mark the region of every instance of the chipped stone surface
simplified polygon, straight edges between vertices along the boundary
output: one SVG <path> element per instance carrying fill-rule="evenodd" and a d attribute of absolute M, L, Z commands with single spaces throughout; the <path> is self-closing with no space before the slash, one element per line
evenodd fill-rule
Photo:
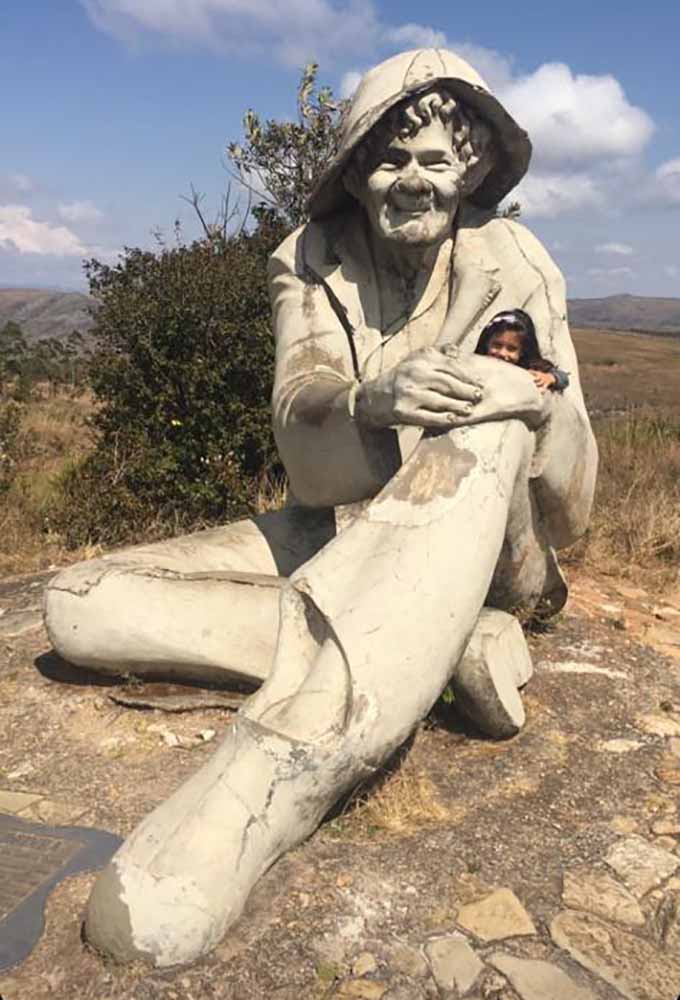
<path fill-rule="evenodd" d="M 429 974 L 429 966 L 422 954 L 415 948 L 401 942 L 396 942 L 387 949 L 387 956 L 390 967 L 396 971 L 414 978 L 426 978 Z"/>
<path fill-rule="evenodd" d="M 652 832 L 658 836 L 675 836 L 680 835 L 680 819 L 676 817 L 674 818 L 667 818 L 656 821 L 651 825 Z"/>
<path fill-rule="evenodd" d="M 610 827 L 615 833 L 626 834 L 634 833 L 640 830 L 640 823 L 635 817 L 618 815 L 612 818 L 609 824 Z"/>
<path fill-rule="evenodd" d="M 667 893 L 661 900 L 653 918 L 653 927 L 658 939 L 664 948 L 671 954 L 677 957 L 680 953 L 680 890 L 676 889 Z"/>
<path fill-rule="evenodd" d="M 643 745 L 640 741 L 632 739 L 618 738 L 605 741 L 600 741 L 597 745 L 598 749 L 603 752 L 618 754 L 628 753 L 638 749 Z"/>
<path fill-rule="evenodd" d="M 565 905 L 570 908 L 584 911 L 630 926 L 642 926 L 645 922 L 645 917 L 634 896 L 616 880 L 606 873 L 580 869 L 565 872 L 562 898 Z"/>
<path fill-rule="evenodd" d="M 563 661 L 544 662 L 540 664 L 541 669 L 549 672 L 553 672 L 573 674 L 589 674 L 598 675 L 612 679 L 627 679 L 627 675 L 620 671 L 606 667 L 596 665 L 591 662 L 583 661 L 565 660 Z"/>
<path fill-rule="evenodd" d="M 605 861 L 620 877 L 635 897 L 640 898 L 675 872 L 680 862 L 678 858 L 666 850 L 651 844 L 640 836 L 630 836 L 614 844 L 606 854 Z"/>
<path fill-rule="evenodd" d="M 483 964 L 462 935 L 454 935 L 430 941 L 426 946 L 426 953 L 430 962 L 434 978 L 440 989 L 445 990 L 457 989 L 460 994 L 466 993 L 473 985 L 483 968 Z"/>
<path fill-rule="evenodd" d="M 4 790 L 0 790 L 0 812 L 14 814 L 18 814 L 40 800 L 41 794 Z"/>
<path fill-rule="evenodd" d="M 362 952 L 354 962 L 352 968 L 353 974 L 358 977 L 362 977 L 371 974 L 377 970 L 377 963 L 374 955 L 368 952 Z"/>
<path fill-rule="evenodd" d="M 348 980 L 341 984 L 333 995 L 344 1000 L 377 1000 L 381 1000 L 387 992 L 388 987 L 386 983 L 362 979 Z"/>
<path fill-rule="evenodd" d="M 87 805 L 62 801 L 56 801 L 46 798 L 39 798 L 19 813 L 22 819 L 54 825 L 66 825 L 73 824 L 87 812 Z"/>
<path fill-rule="evenodd" d="M 638 727 L 643 731 L 651 735 L 655 735 L 663 737 L 680 737 L 680 722 L 673 718 L 667 715 L 655 714 L 649 714 L 638 718 L 637 723 Z"/>
<path fill-rule="evenodd" d="M 555 944 L 569 953 L 573 959 L 616 989 L 628 1000 L 659 1000 L 677 997 L 680 980 L 680 962 L 667 955 L 661 955 L 653 945 L 643 938 L 587 914 L 565 910 L 552 921 L 550 931 Z"/>
<path fill-rule="evenodd" d="M 536 929 L 531 918 L 511 889 L 504 888 L 496 891 L 483 899 L 466 905 L 459 912 L 457 921 L 460 926 L 484 941 L 498 940 L 514 936 L 531 935 L 536 934 Z"/>
<path fill-rule="evenodd" d="M 489 960 L 490 964 L 503 973 L 524 1000 L 595 1000 L 595 995 L 589 990 L 577 985 L 568 975 L 555 965 L 539 960 L 523 959 L 500 953 L 494 953 Z"/>
<path fill-rule="evenodd" d="M 665 626 L 653 626 L 649 629 L 648 636 L 650 641 L 664 645 L 676 646 L 680 646 L 680 630 Z"/>
<path fill-rule="evenodd" d="M 26 609 L 6 613 L 0 617 L 0 638 L 5 639 L 14 639 L 38 629 L 42 626 L 42 612 L 38 609 Z"/>

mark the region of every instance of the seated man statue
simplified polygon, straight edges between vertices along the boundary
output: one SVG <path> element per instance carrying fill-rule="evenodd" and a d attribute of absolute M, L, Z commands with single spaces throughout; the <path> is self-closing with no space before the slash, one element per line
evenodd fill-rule
<path fill-rule="evenodd" d="M 233 525 L 126 551 L 64 570 L 46 593 L 46 622 L 56 650 L 76 664 L 106 671 L 193 679 L 265 681 L 240 711 L 215 757 L 140 824 L 96 882 L 88 907 L 85 933 L 96 947 L 122 960 L 146 956 L 161 966 L 188 961 L 213 948 L 240 913 L 255 881 L 281 854 L 310 835 L 340 796 L 376 770 L 415 728 L 450 681 L 464 710 L 492 737 L 515 733 L 524 719 L 518 688 L 528 679 L 531 665 L 520 628 L 507 612 L 520 606 L 558 609 L 567 595 L 553 550 L 572 543 L 587 527 L 597 461 L 565 315 L 564 281 L 544 249 L 524 227 L 497 214 L 498 203 L 524 176 L 530 156 L 530 141 L 469 65 L 447 50 L 419 50 L 394 56 L 365 75 L 344 121 L 338 153 L 321 176 L 309 202 L 310 221 L 291 235 L 272 256 L 269 272 L 277 352 L 273 413 L 277 440 L 292 492 L 286 509 Z M 480 331 L 495 312 L 524 309 L 535 323 L 541 353 L 571 376 L 564 393 L 540 393 L 528 371 L 474 353 Z"/>

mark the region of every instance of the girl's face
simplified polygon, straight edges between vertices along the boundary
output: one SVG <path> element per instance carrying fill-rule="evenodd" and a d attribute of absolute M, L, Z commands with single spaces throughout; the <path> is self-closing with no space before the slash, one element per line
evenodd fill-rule
<path fill-rule="evenodd" d="M 488 344 L 487 355 L 512 364 L 519 364 L 522 354 L 522 338 L 519 332 L 508 329 L 492 334 Z"/>

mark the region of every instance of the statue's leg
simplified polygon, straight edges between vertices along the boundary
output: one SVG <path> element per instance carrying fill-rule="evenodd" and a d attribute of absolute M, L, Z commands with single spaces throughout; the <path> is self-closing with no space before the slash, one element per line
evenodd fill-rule
<path fill-rule="evenodd" d="M 276 642 L 280 586 L 284 578 L 321 548 L 336 533 L 333 512 L 285 508 L 256 518 L 154 544 L 126 549 L 61 571 L 47 586 L 45 597 L 45 623 L 54 648 L 71 663 L 107 673 L 173 677 L 183 680 L 260 682 L 269 674 Z"/>
<path fill-rule="evenodd" d="M 272 675 L 241 711 L 215 757 L 140 825 L 99 878 L 89 903 L 85 932 L 95 946 L 123 960 L 143 955 L 164 966 L 189 961 L 210 950 L 240 913 L 255 881 L 279 856 L 311 834 L 338 796 L 374 770 L 409 734 L 440 694 L 468 643 L 493 576 L 516 488 L 526 479 L 533 437 L 521 421 L 484 424 L 424 440 L 386 488 L 326 548 L 295 572 L 282 592 L 279 638 Z"/>

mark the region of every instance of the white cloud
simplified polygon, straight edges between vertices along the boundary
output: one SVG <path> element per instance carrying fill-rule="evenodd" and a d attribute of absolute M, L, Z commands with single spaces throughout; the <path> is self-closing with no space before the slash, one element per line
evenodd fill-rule
<path fill-rule="evenodd" d="M 662 163 L 656 170 L 648 185 L 647 189 L 643 196 L 644 201 L 651 202 L 662 207 L 673 207 L 680 206 L 680 157 Z"/>
<path fill-rule="evenodd" d="M 58 215 L 65 221 L 73 223 L 80 223 L 97 222 L 104 218 L 104 213 L 96 207 L 92 201 L 86 200 L 77 200 L 69 203 L 59 203 L 58 208 Z"/>
<path fill-rule="evenodd" d="M 383 37 L 385 42 L 399 49 L 420 48 L 434 48 L 443 47 L 447 45 L 446 35 L 437 29 L 415 23 L 409 23 L 386 30 Z"/>
<path fill-rule="evenodd" d="M 194 45 L 226 53 L 274 58 L 296 68 L 313 57 L 327 67 L 338 59 L 366 69 L 387 52 L 413 47 L 448 46 L 470 62 L 531 137 L 535 152 L 530 175 L 511 197 L 520 199 L 525 216 L 550 218 L 586 209 L 616 207 L 620 195 L 630 202 L 633 183 L 639 193 L 636 200 L 680 204 L 680 160 L 669 161 L 655 178 L 653 195 L 638 161 L 655 128 L 647 112 L 631 103 L 615 75 L 579 74 L 563 63 L 546 63 L 529 73 L 518 73 L 510 55 L 462 40 L 447 41 L 445 33 L 436 26 L 414 22 L 390 24 L 380 18 L 374 0 L 230 0 L 80 0 L 96 27 L 130 43 L 153 40 L 175 45 Z M 342 77 L 339 88 L 342 97 L 351 96 L 361 76 L 356 67 Z M 638 172 L 631 183 L 630 170 Z"/>
<path fill-rule="evenodd" d="M 532 137 L 537 165 L 553 167 L 601 161 L 607 159 L 632 156 L 640 153 L 652 135 L 654 124 L 645 111 L 629 103 L 619 82 L 612 76 L 574 75 L 567 65 L 555 63 L 541 65 L 534 73 L 512 81 L 498 94 L 510 111 Z"/>
<path fill-rule="evenodd" d="M 581 209 L 601 206 L 604 201 L 603 194 L 595 179 L 586 173 L 541 173 L 533 170 L 510 195 L 508 200 L 520 202 L 523 217 L 544 218 L 552 218 Z"/>
<path fill-rule="evenodd" d="M 476 45 L 471 43 L 455 41 L 451 43 L 450 48 L 473 66 L 490 89 L 499 95 L 512 83 L 512 58 L 495 50 Z"/>
<path fill-rule="evenodd" d="M 341 80 L 340 87 L 340 96 L 344 99 L 351 98 L 358 86 L 363 74 L 355 69 L 344 74 Z"/>
<path fill-rule="evenodd" d="M 633 269 L 627 266 L 610 268 L 603 268 L 595 267 L 588 269 L 587 274 L 592 277 L 596 278 L 603 281 L 617 281 L 630 278 L 635 277 L 636 273 Z"/>
<path fill-rule="evenodd" d="M 612 242 L 597 245 L 594 250 L 599 253 L 622 256 L 631 256 L 634 252 L 634 248 L 627 244 Z"/>
<path fill-rule="evenodd" d="M 309 59 L 327 61 L 341 53 L 364 53 L 370 57 L 378 41 L 381 30 L 374 6 L 369 0 L 347 0 L 339 6 L 327 0 L 228 0 L 86 0 L 81 0 L 96 27 L 130 43 L 155 35 L 175 44 L 196 44 L 219 51 L 267 55 L 272 51 L 287 65 L 297 66 Z"/>
<path fill-rule="evenodd" d="M 31 210 L 27 205 L 0 205 L 0 247 L 22 253 L 46 254 L 58 256 L 84 256 L 86 249 L 76 234 L 64 226 L 54 226 L 47 222 L 43 222 L 33 219 Z"/>
<path fill-rule="evenodd" d="M 680 267 L 671 263 L 670 265 L 665 265 L 663 269 L 666 275 L 671 278 L 680 278 Z"/>
<path fill-rule="evenodd" d="M 18 172 L 10 172 L 7 176 L 7 178 L 10 183 L 18 193 L 23 194 L 30 193 L 34 188 L 34 184 L 31 178 L 26 174 Z"/>

